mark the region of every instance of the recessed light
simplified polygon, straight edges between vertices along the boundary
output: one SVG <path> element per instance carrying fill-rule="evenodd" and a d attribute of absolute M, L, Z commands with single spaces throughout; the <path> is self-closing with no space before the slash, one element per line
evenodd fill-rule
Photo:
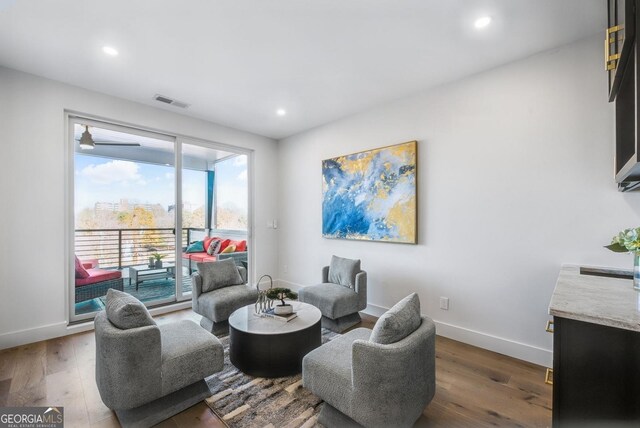
<path fill-rule="evenodd" d="M 109 46 L 104 46 L 102 49 L 104 53 L 110 56 L 117 56 L 119 52 L 114 48 Z"/>
<path fill-rule="evenodd" d="M 485 16 L 478 18 L 474 23 L 475 28 L 478 29 L 482 29 L 486 27 L 491 23 L 492 19 L 490 16 Z"/>
<path fill-rule="evenodd" d="M 280 116 L 285 116 L 286 114 L 286 110 L 282 109 L 278 109 L 276 112 L 277 115 Z"/>

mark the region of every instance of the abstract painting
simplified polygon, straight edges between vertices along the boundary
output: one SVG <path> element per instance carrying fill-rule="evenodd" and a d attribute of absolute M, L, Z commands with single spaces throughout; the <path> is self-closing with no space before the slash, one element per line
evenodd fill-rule
<path fill-rule="evenodd" d="M 322 164 L 323 186 L 322 218 L 323 237 L 330 238 L 364 240 L 416 244 L 416 214 L 417 206 L 416 195 L 417 141 L 405 143 L 371 150 L 324 160 Z"/>

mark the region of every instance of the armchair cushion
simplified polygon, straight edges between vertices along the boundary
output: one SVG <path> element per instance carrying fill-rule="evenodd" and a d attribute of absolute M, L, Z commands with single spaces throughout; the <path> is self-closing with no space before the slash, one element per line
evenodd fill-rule
<path fill-rule="evenodd" d="M 389 310 L 379 318 L 374 327 L 371 336 L 371 341 L 380 344 L 388 344 L 395 343 L 403 339 L 412 333 L 419 327 L 421 323 L 420 304 L 418 295 L 413 293 L 397 303 Z"/>
<path fill-rule="evenodd" d="M 198 270 L 203 279 L 202 292 L 206 293 L 210 291 L 234 285 L 243 284 L 243 280 L 233 259 L 226 259 L 219 261 L 202 263 L 198 261 L 197 266 Z"/>
<path fill-rule="evenodd" d="M 361 264 L 360 260 L 355 260 L 338 257 L 334 255 L 331 260 L 329 270 L 328 278 L 329 282 L 353 288 L 355 287 L 355 279 L 356 275 L 361 269 Z"/>
<path fill-rule="evenodd" d="M 234 285 L 217 289 L 207 293 L 200 294 L 197 298 L 197 312 L 210 320 L 214 322 L 219 322 L 226 321 L 232 313 L 239 308 L 256 302 L 258 296 L 258 292 L 256 288 L 242 284 L 243 285 Z"/>
<path fill-rule="evenodd" d="M 118 328 L 123 330 L 148 326 L 155 326 L 156 324 L 150 315 L 147 309 L 142 302 L 127 293 L 113 289 L 109 289 L 107 293 L 106 304 L 106 314 L 109 321 Z"/>
<path fill-rule="evenodd" d="M 223 367 L 224 353 L 223 345 L 217 338 L 190 320 L 182 320 L 177 322 L 160 325 L 162 370 L 162 394 L 165 395 L 198 381 L 216 372 L 221 371 Z"/>
<path fill-rule="evenodd" d="M 323 283 L 318 285 L 303 287 L 299 292 L 299 297 L 301 301 L 305 302 L 317 307 L 325 317 L 335 319 L 358 312 L 359 308 L 359 295 L 351 289 L 344 286 L 333 283 Z"/>

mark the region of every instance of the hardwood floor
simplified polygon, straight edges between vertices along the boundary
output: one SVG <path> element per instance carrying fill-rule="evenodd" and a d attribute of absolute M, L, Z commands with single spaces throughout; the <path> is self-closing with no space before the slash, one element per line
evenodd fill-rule
<path fill-rule="evenodd" d="M 436 338 L 436 395 L 416 425 L 420 427 L 481 427 L 485 426 L 532 427 L 551 426 L 551 387 L 543 382 L 545 368 L 441 337 Z M 95 382 L 95 344 L 93 332 L 87 332 L 0 351 L 0 406 L 53 405 L 65 406 L 65 427 L 119 427 L 116 415 L 102 403 Z M 222 423 L 203 402 L 158 425 L 165 428 L 188 427 L 224 427 Z M 176 312 L 156 317 L 158 323 L 185 319 L 200 320 L 190 309 Z M 376 319 L 365 315 L 361 326 L 372 328 Z"/>

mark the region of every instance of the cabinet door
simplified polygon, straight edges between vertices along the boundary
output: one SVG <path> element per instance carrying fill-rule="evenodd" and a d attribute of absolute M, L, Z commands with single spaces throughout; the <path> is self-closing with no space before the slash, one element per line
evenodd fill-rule
<path fill-rule="evenodd" d="M 609 95 L 609 101 L 614 101 L 618 92 L 626 64 L 630 57 L 635 38 L 635 26 L 636 0 L 608 0 L 608 26 L 605 37 L 605 67 L 608 73 Z"/>

